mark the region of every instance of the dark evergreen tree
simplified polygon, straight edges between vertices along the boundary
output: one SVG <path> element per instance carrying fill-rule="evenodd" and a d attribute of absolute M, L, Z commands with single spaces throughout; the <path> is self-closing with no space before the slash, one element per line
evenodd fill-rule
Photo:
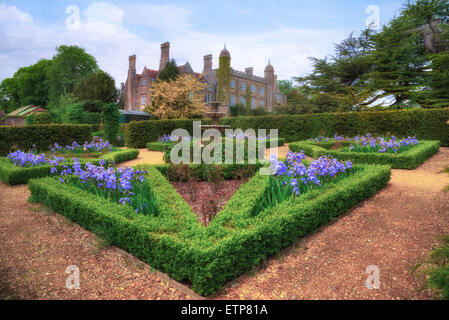
<path fill-rule="evenodd" d="M 170 81 L 176 79 L 179 75 L 179 70 L 175 61 L 173 59 L 167 63 L 164 69 L 160 72 L 158 76 L 158 80 L 163 81 Z"/>

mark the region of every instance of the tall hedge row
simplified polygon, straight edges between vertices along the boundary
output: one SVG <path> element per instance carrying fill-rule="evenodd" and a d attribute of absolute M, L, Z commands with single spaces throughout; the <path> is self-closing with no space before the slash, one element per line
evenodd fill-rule
<path fill-rule="evenodd" d="M 31 125 L 29 126 L 0 126 L 0 156 L 5 156 L 18 149 L 22 149 L 23 151 L 32 149 L 34 144 L 35 144 L 38 151 L 43 151 L 48 150 L 49 145 L 56 143 L 56 142 L 61 145 L 69 145 L 76 141 L 79 143 L 83 143 L 87 141 L 91 141 L 92 126 L 88 125 Z"/>
<path fill-rule="evenodd" d="M 193 135 L 193 121 L 199 121 L 197 120 L 176 119 L 178 120 L 154 120 L 135 122 L 130 123 L 125 126 L 126 144 L 127 147 L 136 148 L 146 148 L 147 143 L 157 141 L 159 137 L 165 134 L 171 134 L 174 129 L 186 129 L 190 135 Z M 206 125 L 211 123 L 210 120 L 202 120 L 202 124 Z"/>
<path fill-rule="evenodd" d="M 391 111 L 370 112 L 336 113 L 301 115 L 264 116 L 260 117 L 242 117 L 221 119 L 220 123 L 230 125 L 234 129 L 239 128 L 245 130 L 249 128 L 256 129 L 279 129 L 279 137 L 285 138 L 287 142 L 294 142 L 308 139 L 322 135 L 327 136 L 332 136 L 336 133 L 349 136 L 370 133 L 374 135 L 390 133 L 399 136 L 415 136 L 419 139 L 424 140 L 440 140 L 443 146 L 449 146 L 449 126 L 447 122 L 449 119 L 449 108 L 442 109 L 415 109 Z"/>

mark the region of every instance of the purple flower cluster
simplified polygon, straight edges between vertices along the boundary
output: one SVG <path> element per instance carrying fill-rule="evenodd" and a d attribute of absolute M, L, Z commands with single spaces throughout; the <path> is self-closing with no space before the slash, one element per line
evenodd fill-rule
<path fill-rule="evenodd" d="M 98 141 L 86 142 L 81 147 L 75 140 L 71 146 L 67 145 L 63 147 L 56 143 L 52 146 L 50 146 L 51 153 L 57 153 L 55 152 L 64 153 L 70 152 L 72 153 L 99 152 L 103 153 L 112 151 L 112 145 L 108 141 L 104 141 L 101 139 Z"/>
<path fill-rule="evenodd" d="M 408 150 L 413 147 L 418 145 L 419 141 L 414 137 L 410 137 L 401 139 L 397 139 L 394 135 L 390 138 L 374 137 L 369 134 L 362 136 L 357 136 L 353 138 L 347 137 L 341 135 L 335 134 L 333 138 L 335 142 L 350 142 L 351 144 L 348 150 L 355 152 L 368 152 L 391 153 L 399 153 Z M 317 143 L 328 142 L 332 139 L 328 137 L 319 136 L 321 137 L 310 139 L 310 141 Z"/>
<path fill-rule="evenodd" d="M 288 186 L 292 188 L 292 193 L 299 195 L 313 184 L 321 188 L 323 180 L 336 177 L 339 173 L 343 173 L 352 168 L 352 162 L 343 162 L 327 156 L 321 157 L 319 159 L 312 161 L 308 167 L 302 162 L 306 157 L 304 152 L 298 153 L 291 152 L 287 154 L 286 163 L 279 161 L 274 157 L 270 160 L 275 172 L 275 176 L 280 180 L 284 186 Z"/>
<path fill-rule="evenodd" d="M 394 135 L 389 139 L 385 139 L 381 137 L 372 137 L 369 133 L 365 136 L 358 136 L 353 138 L 350 148 L 350 151 L 359 152 L 368 152 L 391 153 L 399 153 L 408 150 L 413 147 L 418 145 L 419 141 L 415 137 L 411 137 L 405 138 L 398 140 Z"/>
<path fill-rule="evenodd" d="M 49 157 L 44 154 L 25 153 L 20 150 L 10 153 L 7 157 L 7 159 L 11 160 L 15 166 L 26 167 L 33 167 L 48 164 L 57 167 L 60 163 L 65 161 L 64 158 L 53 155 Z"/>
<path fill-rule="evenodd" d="M 172 140 L 171 139 L 170 135 L 164 135 L 160 137 L 159 136 L 158 142 L 163 143 L 168 143 Z"/>
<path fill-rule="evenodd" d="M 113 200 L 123 205 L 129 205 L 133 207 L 137 213 L 148 213 L 149 209 L 149 205 L 142 196 L 142 193 L 145 194 L 147 189 L 143 187 L 147 182 L 145 176 L 148 172 L 138 170 L 128 167 L 115 169 L 112 167 L 105 167 L 106 163 L 103 159 L 100 162 L 100 167 L 87 163 L 83 169 L 80 163 L 79 159 L 74 159 L 73 167 L 63 166 L 63 170 L 60 174 L 60 183 L 66 183 L 63 177 L 72 176 L 67 182 L 96 194 Z"/>

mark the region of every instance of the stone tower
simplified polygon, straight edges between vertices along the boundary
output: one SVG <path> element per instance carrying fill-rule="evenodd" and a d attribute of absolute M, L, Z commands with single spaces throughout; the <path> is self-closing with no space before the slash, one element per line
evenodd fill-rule
<path fill-rule="evenodd" d="M 264 71 L 264 76 L 268 83 L 267 88 L 267 106 L 269 110 L 273 110 L 272 109 L 274 105 L 275 81 L 275 78 L 274 69 L 270 62 L 270 60 Z"/>

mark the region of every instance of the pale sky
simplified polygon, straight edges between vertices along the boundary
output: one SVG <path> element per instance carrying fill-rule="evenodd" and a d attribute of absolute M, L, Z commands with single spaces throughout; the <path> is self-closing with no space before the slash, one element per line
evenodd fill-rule
<path fill-rule="evenodd" d="M 196 0 L 159 1 L 115 0 L 104 1 L 70 0 L 49 1 L 39 0 L 0 0 L 0 80 L 11 76 L 21 67 L 33 64 L 41 58 L 51 58 L 55 53 L 55 48 L 60 45 L 77 45 L 84 48 L 97 59 L 99 66 L 115 78 L 117 86 L 126 80 L 129 55 L 137 54 L 137 73 L 141 72 L 144 67 L 158 69 L 160 54 L 160 43 L 171 41 L 171 55 L 179 65 L 189 61 L 195 71 L 201 72 L 203 67 L 203 55 L 213 54 L 214 67 L 218 66 L 218 56 L 225 43 L 232 56 L 232 67 L 242 71 L 247 67 L 253 66 L 255 74 L 263 76 L 263 71 L 269 59 L 280 79 L 288 79 L 305 74 L 312 69 L 308 57 L 323 57 L 333 53 L 333 44 L 342 40 L 353 31 L 358 32 L 363 29 L 368 18 L 378 15 L 380 24 L 388 22 L 401 8 L 403 0 L 348 0 L 344 1 L 318 0 L 282 0 L 210 1 Z"/>

